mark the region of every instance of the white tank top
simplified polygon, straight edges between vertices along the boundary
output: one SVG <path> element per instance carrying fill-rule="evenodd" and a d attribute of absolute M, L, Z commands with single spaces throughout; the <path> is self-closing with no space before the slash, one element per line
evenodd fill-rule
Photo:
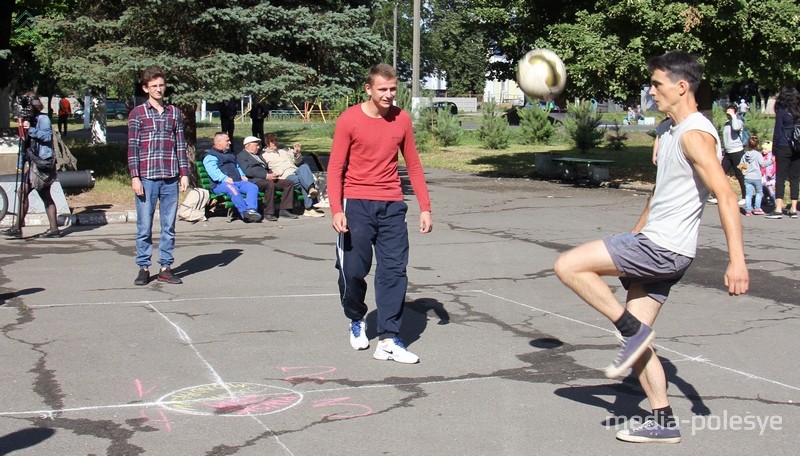
<path fill-rule="evenodd" d="M 694 258 L 696 251 L 699 226 L 706 201 L 710 193 L 684 154 L 680 143 L 682 135 L 688 131 L 699 130 L 709 134 L 715 138 L 717 159 L 722 159 L 719 135 L 712 123 L 700 113 L 696 112 L 690 115 L 679 124 L 671 127 L 658 129 L 657 173 L 655 191 L 650 201 L 649 215 L 641 232 L 657 245 L 682 255 Z"/>

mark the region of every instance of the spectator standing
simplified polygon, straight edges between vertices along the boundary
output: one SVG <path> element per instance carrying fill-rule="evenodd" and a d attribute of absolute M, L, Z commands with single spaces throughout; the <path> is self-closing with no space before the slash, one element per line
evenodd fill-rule
<path fill-rule="evenodd" d="M 268 106 L 262 101 L 255 102 L 251 110 L 250 114 L 252 125 L 252 136 L 257 137 L 263 143 L 265 142 L 264 129 L 264 124 L 268 111 Z"/>
<path fill-rule="evenodd" d="M 31 116 L 23 121 L 22 126 L 26 130 L 25 147 L 27 157 L 23 160 L 29 163 L 27 170 L 23 175 L 17 194 L 20 210 L 16 217 L 14 226 L 2 232 L 9 237 L 21 238 L 26 216 L 29 208 L 29 202 L 28 195 L 32 190 L 37 192 L 44 205 L 49 224 L 49 228 L 37 237 L 46 238 L 57 238 L 62 236 L 57 223 L 57 209 L 51 194 L 51 187 L 56 177 L 56 166 L 53 146 L 51 121 L 48 115 L 42 113 L 43 105 L 36 95 L 30 95 L 31 101 Z"/>
<path fill-rule="evenodd" d="M 736 106 L 732 104 L 727 106 L 726 111 L 727 120 L 723 127 L 722 138 L 724 152 L 722 160 L 722 167 L 727 175 L 732 169 L 739 184 L 742 197 L 739 201 L 740 207 L 745 204 L 744 196 L 746 193 L 743 171 L 738 167 L 744 154 L 744 145 L 742 141 L 742 132 L 744 128 L 744 124 L 741 118 L 736 115 Z"/>
<path fill-rule="evenodd" d="M 62 94 L 59 102 L 58 115 L 58 130 L 61 135 L 66 138 L 67 136 L 67 131 L 68 119 L 72 114 L 71 103 L 67 97 Z"/>
<path fill-rule="evenodd" d="M 772 205 L 774 205 L 776 190 L 775 186 L 776 184 L 776 169 L 775 160 L 772 151 L 772 141 L 765 141 L 762 145 L 762 158 L 771 162 L 771 164 L 761 169 L 762 177 L 762 183 L 767 195 L 772 201 Z"/>
<path fill-rule="evenodd" d="M 215 193 L 222 193 L 228 195 L 245 223 L 260 222 L 262 218 L 258 210 L 258 186 L 250 182 L 231 150 L 231 142 L 226 132 L 218 132 L 214 135 L 212 148 L 206 151 L 202 161 L 208 175 L 215 185 L 212 190 Z"/>
<path fill-rule="evenodd" d="M 739 101 L 738 108 L 738 115 L 740 119 L 744 121 L 749 110 L 749 105 L 746 100 L 743 98 Z"/>
<path fill-rule="evenodd" d="M 784 216 L 797 219 L 797 205 L 800 182 L 800 154 L 793 154 L 790 147 L 789 140 L 794 124 L 800 121 L 800 93 L 793 87 L 787 87 L 782 90 L 777 99 L 775 105 L 776 116 L 772 141 L 773 145 L 773 153 L 776 163 L 776 206 L 774 211 L 765 217 L 771 219 L 780 219 Z M 789 183 L 790 197 L 791 203 L 788 209 L 784 206 L 785 186 L 788 178 Z"/>
<path fill-rule="evenodd" d="M 269 221 L 277 221 L 279 216 L 283 218 L 296 219 L 296 215 L 291 212 L 294 207 L 294 185 L 292 181 L 279 178 L 279 175 L 271 171 L 266 163 L 259 154 L 259 139 L 254 136 L 249 136 L 244 139 L 243 145 L 244 149 L 237 154 L 237 161 L 250 182 L 254 183 L 264 195 L 264 218 Z M 279 213 L 275 214 L 275 193 L 276 189 L 282 191 Z"/>
<path fill-rule="evenodd" d="M 763 198 L 762 169 L 772 164 L 772 161 L 764 158 L 760 148 L 759 138 L 753 134 L 748 141 L 748 149 L 743 155 L 739 166 L 744 168 L 745 183 L 746 187 L 745 202 L 745 216 L 764 215 L 761 205 Z M 753 198 L 755 194 L 755 203 L 753 203 Z"/>
<path fill-rule="evenodd" d="M 408 280 L 406 273 L 409 249 L 406 215 L 408 207 L 404 201 L 398 170 L 398 151 L 403 154 L 409 178 L 420 207 L 419 231 L 426 234 L 432 230 L 431 206 L 423 170 L 415 144 L 412 121 L 409 115 L 393 104 L 397 91 L 397 77 L 394 68 L 387 64 L 379 64 L 371 68 L 364 88 L 370 99 L 347 109 L 339 118 L 336 124 L 328 169 L 328 191 L 333 218 L 332 227 L 338 233 L 336 266 L 339 271 L 338 285 L 345 316 L 349 319 L 350 344 L 353 349 L 362 350 L 369 347 L 364 318 L 368 310 L 365 301 L 367 288 L 365 279 L 371 268 L 374 248 L 376 263 L 374 287 L 377 310 L 377 333 L 380 340 L 373 355 L 377 360 L 392 360 L 403 363 L 417 363 L 419 357 L 407 350 L 399 335 Z"/>
<path fill-rule="evenodd" d="M 189 169 L 182 117 L 176 106 L 166 104 L 163 97 L 166 90 L 164 70 L 153 65 L 144 71 L 142 77 L 142 88 L 148 97 L 144 103 L 134 108 L 129 114 L 128 129 L 128 164 L 137 212 L 136 263 L 140 268 L 134 284 L 143 285 L 148 283 L 153 246 L 152 235 L 152 224 L 156 206 L 159 205 L 161 230 L 159 245 L 159 262 L 161 266 L 157 281 L 179 285 L 183 281 L 172 273 L 175 230 L 178 204 L 178 192 L 187 191 Z"/>
<path fill-rule="evenodd" d="M 238 104 L 236 100 L 231 99 L 220 103 L 220 111 L 221 131 L 225 132 L 230 140 L 233 142 L 235 126 L 235 118 L 238 111 Z"/>

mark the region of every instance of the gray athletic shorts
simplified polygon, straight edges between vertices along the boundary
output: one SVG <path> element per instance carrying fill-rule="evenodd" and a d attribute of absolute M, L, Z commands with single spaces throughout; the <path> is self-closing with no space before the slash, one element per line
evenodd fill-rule
<path fill-rule="evenodd" d="M 651 241 L 643 234 L 633 234 L 628 232 L 607 236 L 603 240 L 616 268 L 621 274 L 620 280 L 623 286 L 628 291 L 630 284 L 642 284 L 645 292 L 652 298 L 662 304 L 667 300 L 671 287 L 681 279 L 691 263 L 693 259 L 660 247 Z"/>

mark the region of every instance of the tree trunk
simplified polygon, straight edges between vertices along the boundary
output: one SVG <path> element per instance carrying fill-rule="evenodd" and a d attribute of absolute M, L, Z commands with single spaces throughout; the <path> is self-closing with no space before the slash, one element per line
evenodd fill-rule
<path fill-rule="evenodd" d="M 197 143 L 197 125 L 194 105 L 181 105 L 179 108 L 181 112 L 184 125 L 184 133 L 186 141 L 187 156 L 189 161 L 190 175 L 190 185 L 193 187 L 198 187 L 199 179 L 195 162 L 197 155 L 196 151 Z"/>

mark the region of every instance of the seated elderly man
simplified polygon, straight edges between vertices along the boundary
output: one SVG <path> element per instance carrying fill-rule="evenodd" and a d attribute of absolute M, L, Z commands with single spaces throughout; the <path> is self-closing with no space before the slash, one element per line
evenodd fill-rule
<path fill-rule="evenodd" d="M 305 211 L 303 215 L 311 217 L 320 217 L 324 216 L 324 212 L 320 209 L 316 209 L 312 207 L 319 193 L 315 186 L 313 173 L 307 164 L 304 164 L 302 156 L 299 150 L 291 149 L 282 149 L 278 147 L 277 137 L 274 133 L 270 133 L 267 137 L 267 145 L 261 156 L 273 172 L 278 174 L 281 179 L 286 179 L 293 182 L 295 188 L 300 188 L 304 198 Z"/>
<path fill-rule="evenodd" d="M 213 138 L 213 147 L 207 151 L 203 159 L 203 164 L 209 177 L 215 185 L 212 191 L 216 193 L 223 193 L 229 195 L 244 222 L 260 222 L 262 218 L 258 210 L 258 185 L 249 182 L 244 172 L 237 162 L 234 154 L 229 152 L 231 143 L 227 133 L 218 131 Z"/>
<path fill-rule="evenodd" d="M 250 182 L 254 183 L 265 194 L 264 203 L 264 218 L 269 221 L 277 221 L 279 216 L 283 218 L 296 219 L 297 215 L 291 212 L 295 203 L 293 184 L 290 180 L 280 179 L 278 174 L 272 172 L 259 154 L 260 141 L 258 137 L 249 136 L 244 139 L 243 145 L 244 149 L 237 154 L 237 161 Z M 275 211 L 275 189 L 283 191 L 278 214 Z"/>

